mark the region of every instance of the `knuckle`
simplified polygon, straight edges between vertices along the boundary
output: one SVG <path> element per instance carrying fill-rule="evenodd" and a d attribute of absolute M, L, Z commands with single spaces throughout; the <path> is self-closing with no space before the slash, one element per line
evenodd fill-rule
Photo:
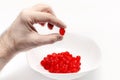
<path fill-rule="evenodd" d="M 27 16 L 26 11 L 25 9 L 21 11 L 20 16 L 24 21 L 25 16 L 26 17 Z"/>
<path fill-rule="evenodd" d="M 47 9 L 47 8 L 50 9 L 52 8 L 50 6 L 46 4 L 42 4 L 43 7 Z"/>
<path fill-rule="evenodd" d="M 50 9 L 51 11 L 51 7 L 49 5 L 45 4 L 36 4 L 35 7 L 40 7 L 46 9 Z"/>
<path fill-rule="evenodd" d="M 43 6 L 43 4 L 39 4 L 41 3 L 35 5 L 32 7 L 39 7 Z"/>
<path fill-rule="evenodd" d="M 22 20 L 26 22 L 26 21 L 29 22 L 31 21 L 29 20 L 31 20 L 29 16 L 30 16 L 30 13 L 28 9 L 24 9 L 20 12 L 20 16 Z"/>
<path fill-rule="evenodd" d="M 26 16 L 26 14 L 27 10 L 25 9 L 23 9 L 20 14 L 22 16 Z"/>
<path fill-rule="evenodd" d="M 49 12 L 47 13 L 52 12 L 52 8 L 48 5 L 45 5 L 41 7 L 43 8 L 42 11 L 46 11 Z"/>
<path fill-rule="evenodd" d="M 53 12 L 51 7 L 50 6 L 46 6 L 45 8 L 44 6 L 44 11 L 46 11 L 48 13 L 52 13 Z"/>
<path fill-rule="evenodd" d="M 52 9 L 51 7 L 47 5 L 46 7 L 45 5 L 45 9 L 49 11 L 53 10 Z"/>
<path fill-rule="evenodd" d="M 52 22 L 52 15 L 50 14 L 47 15 L 47 20 L 48 22 Z"/>

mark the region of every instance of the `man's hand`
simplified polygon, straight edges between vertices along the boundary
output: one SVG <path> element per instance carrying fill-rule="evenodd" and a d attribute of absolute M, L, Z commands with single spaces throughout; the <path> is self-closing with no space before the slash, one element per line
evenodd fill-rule
<path fill-rule="evenodd" d="M 6 37 L 4 41 L 3 39 L 4 46 L 8 47 L 10 46 L 14 48 L 14 50 L 19 51 L 27 50 L 32 48 L 35 47 L 47 44 L 49 44 L 53 43 L 62 39 L 62 35 L 61 37 L 60 35 L 56 33 L 54 34 L 42 35 L 38 34 L 34 27 L 33 26 L 34 23 L 39 23 L 43 25 L 43 24 L 47 23 L 58 26 L 58 27 L 62 27 L 64 28 L 66 27 L 64 23 L 58 19 L 57 18 L 51 8 L 47 5 L 39 4 L 40 5 L 36 5 L 28 9 L 24 9 L 19 15 L 8 30 L 5 32 L 3 36 L 6 35 Z M 7 42 L 7 44 L 5 45 L 4 44 Z"/>
<path fill-rule="evenodd" d="M 38 23 L 42 25 L 45 25 L 43 24 L 47 23 L 49 28 L 50 25 L 54 26 L 55 24 L 55 26 L 64 28 L 66 27 L 64 23 L 56 17 L 54 13 L 51 8 L 47 5 L 41 4 L 37 4 L 39 5 L 36 5 L 30 8 L 25 9 L 21 12 L 13 23 L 8 30 L 7 29 L 0 38 L 0 51 L 1 49 L 0 56 L 1 59 L 0 60 L 3 60 L 8 58 L 11 59 L 7 56 L 11 56 L 12 58 L 12 55 L 16 54 L 18 52 L 28 50 L 35 47 L 40 46 L 47 44 L 50 44 L 55 42 L 58 41 L 62 40 L 62 36 L 57 33 L 45 35 L 41 35 L 37 33 L 37 32 L 33 26 L 34 23 Z M 4 59 L 1 58 L 5 57 L 4 58 Z M 0 64 L 1 66 L 1 62 Z"/>

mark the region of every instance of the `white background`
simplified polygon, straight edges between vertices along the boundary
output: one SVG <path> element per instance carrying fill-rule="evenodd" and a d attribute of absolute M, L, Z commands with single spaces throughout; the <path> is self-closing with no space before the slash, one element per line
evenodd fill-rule
<path fill-rule="evenodd" d="M 102 54 L 102 64 L 100 68 L 90 74 L 75 80 L 119 80 L 120 78 L 119 76 L 120 72 L 120 57 L 120 31 L 120 4 L 119 0 L 0 0 L 0 33 L 4 32 L 10 25 L 22 9 L 26 7 L 29 7 L 35 4 L 41 3 L 41 2 L 49 4 L 53 9 L 58 17 L 66 23 L 68 28 L 66 29 L 70 32 L 73 32 L 78 33 L 85 36 L 89 37 L 96 41 L 100 48 L 101 48 Z M 4 68 L 1 80 L 51 80 L 47 78 L 43 76 L 42 76 L 31 69 L 28 65 L 26 61 L 25 53 L 22 53 L 18 55 L 12 60 L 11 60 L 9 64 Z"/>

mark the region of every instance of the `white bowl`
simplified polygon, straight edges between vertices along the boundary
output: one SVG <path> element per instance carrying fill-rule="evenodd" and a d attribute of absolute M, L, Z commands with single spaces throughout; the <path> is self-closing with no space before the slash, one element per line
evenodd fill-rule
<path fill-rule="evenodd" d="M 97 68 L 99 67 L 100 63 L 101 55 L 100 50 L 96 43 L 92 40 L 86 37 L 78 35 L 78 34 L 69 33 L 65 35 L 63 40 L 59 42 L 54 43 L 54 44 L 42 46 L 31 50 L 27 52 L 27 59 L 29 64 L 31 68 L 47 77 L 54 79 L 60 80 L 64 79 L 65 80 L 69 80 L 73 79 L 78 78 Z M 48 54 L 50 54 L 54 52 L 62 52 L 64 51 L 68 51 L 72 54 L 76 56 L 76 55 L 80 55 L 81 57 L 81 70 L 79 72 L 75 73 L 50 73 L 46 70 L 40 65 L 40 62 L 43 58 L 44 57 Z"/>

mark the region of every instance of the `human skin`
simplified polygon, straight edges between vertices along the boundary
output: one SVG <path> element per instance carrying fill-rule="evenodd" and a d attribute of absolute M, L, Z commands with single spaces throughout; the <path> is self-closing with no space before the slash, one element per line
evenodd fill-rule
<path fill-rule="evenodd" d="M 43 26 L 45 25 L 43 24 L 50 24 L 52 25 L 51 26 L 55 26 L 54 25 L 58 27 L 59 28 L 66 28 L 66 26 L 62 21 L 57 18 L 52 10 L 48 5 L 42 4 L 38 4 L 29 8 L 27 8 L 21 11 L 20 13 L 11 25 L 0 37 L 0 70 L 2 70 L 5 65 L 16 55 L 20 52 L 22 51 L 26 51 L 36 47 L 48 44 L 51 44 L 55 42 L 60 41 L 63 39 L 63 36 L 59 35 L 61 34 L 55 33 L 44 35 L 38 34 L 36 29 L 34 28 L 33 24 L 38 23 Z M 50 25 L 47 25 L 49 26 L 50 26 Z"/>

